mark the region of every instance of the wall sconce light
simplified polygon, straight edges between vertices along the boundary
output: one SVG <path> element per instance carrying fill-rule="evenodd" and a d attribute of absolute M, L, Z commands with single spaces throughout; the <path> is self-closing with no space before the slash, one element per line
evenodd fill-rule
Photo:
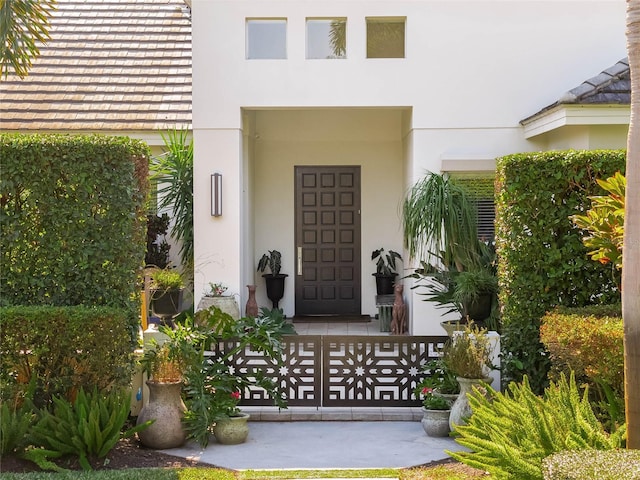
<path fill-rule="evenodd" d="M 216 173 L 211 175 L 211 216 L 217 217 L 222 215 L 222 174 Z"/>

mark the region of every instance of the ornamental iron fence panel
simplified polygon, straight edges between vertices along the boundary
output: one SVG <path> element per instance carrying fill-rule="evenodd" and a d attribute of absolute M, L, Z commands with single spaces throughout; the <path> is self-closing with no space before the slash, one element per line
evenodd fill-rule
<path fill-rule="evenodd" d="M 361 407 L 368 406 L 417 406 L 421 404 L 414 394 L 415 386 L 425 377 L 421 367 L 430 360 L 441 357 L 439 352 L 448 337 L 444 336 L 378 336 L 293 335 L 285 337 L 283 344 L 283 363 L 278 365 L 261 353 L 248 349 L 235 355 L 231 360 L 232 368 L 246 375 L 259 371 L 278 384 L 285 395 L 289 406 Z M 274 405 L 263 389 L 253 388 L 244 393 L 241 405 Z M 228 351 L 235 347 L 235 342 L 225 342 L 217 347 Z"/>

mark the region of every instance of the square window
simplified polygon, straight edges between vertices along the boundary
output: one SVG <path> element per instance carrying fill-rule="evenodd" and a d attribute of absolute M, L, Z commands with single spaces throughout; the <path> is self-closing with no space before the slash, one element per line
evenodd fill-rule
<path fill-rule="evenodd" d="M 287 19 L 247 19 L 246 24 L 246 49 L 247 59 L 286 59 L 286 41 Z"/>
<path fill-rule="evenodd" d="M 367 58 L 405 58 L 405 18 L 370 17 L 366 19 L 367 27 Z"/>
<path fill-rule="evenodd" d="M 307 19 L 306 24 L 306 32 L 307 38 L 306 49 L 306 59 L 342 59 L 346 58 L 346 18 L 327 18 L 325 19 Z"/>

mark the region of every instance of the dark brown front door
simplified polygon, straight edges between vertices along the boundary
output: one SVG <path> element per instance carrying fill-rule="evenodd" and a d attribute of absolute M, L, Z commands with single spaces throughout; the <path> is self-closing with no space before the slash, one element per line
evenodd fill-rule
<path fill-rule="evenodd" d="M 360 167 L 355 166 L 343 167 L 339 166 L 305 167 L 295 167 L 296 186 L 295 190 L 296 244 L 295 307 L 296 315 L 338 315 L 361 314 L 360 236 Z"/>

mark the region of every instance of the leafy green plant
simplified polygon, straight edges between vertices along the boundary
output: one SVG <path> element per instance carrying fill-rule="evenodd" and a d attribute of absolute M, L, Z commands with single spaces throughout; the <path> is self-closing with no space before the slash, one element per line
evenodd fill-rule
<path fill-rule="evenodd" d="M 609 194 L 607 195 L 590 196 L 591 208 L 583 215 L 574 215 L 570 217 L 576 226 L 587 231 L 588 235 L 583 238 L 583 242 L 587 248 L 593 249 L 587 253 L 595 261 L 605 264 L 611 263 L 614 268 L 614 279 L 620 286 L 620 276 L 619 272 L 622 268 L 625 202 L 626 179 L 619 171 L 605 180 L 596 179 L 599 186 Z"/>
<path fill-rule="evenodd" d="M 161 155 L 154 157 L 151 165 L 152 179 L 159 184 L 158 194 L 159 202 L 158 208 L 172 211 L 174 222 L 171 232 L 172 236 L 181 243 L 180 252 L 182 267 L 188 269 L 193 263 L 193 151 L 193 141 L 188 139 L 189 133 L 187 129 L 181 130 L 175 129 L 162 135 L 166 152 Z"/>
<path fill-rule="evenodd" d="M 621 428 L 610 434 L 606 432 L 595 416 L 588 400 L 588 392 L 580 393 L 573 376 L 568 380 L 562 375 L 558 384 L 552 383 L 540 398 L 533 392 L 526 376 L 521 384 L 513 382 L 509 385 L 508 392 L 500 393 L 485 385 L 488 395 L 474 394 L 469 398 L 473 413 L 466 426 L 456 426 L 457 442 L 471 450 L 467 452 L 446 452 L 451 456 L 467 465 L 487 471 L 496 479 L 542 480 L 542 460 L 553 453 L 569 450 L 595 449 L 604 450 L 620 448 L 623 444 L 625 429 Z"/>
<path fill-rule="evenodd" d="M 35 409 L 32 400 L 36 385 L 36 379 L 32 376 L 27 389 L 23 392 L 17 391 L 12 399 L 0 399 L 0 455 L 4 455 L 15 452 L 21 454 L 28 445 L 29 438 L 28 434 L 36 418 Z"/>
<path fill-rule="evenodd" d="M 430 389 L 438 393 L 445 394 L 458 394 L 460 390 L 459 382 L 457 382 L 455 373 L 451 371 L 444 359 L 440 358 L 427 362 L 423 367 L 422 371 L 426 376 L 416 387 L 414 391 L 417 395 L 422 393 L 425 388 Z"/>
<path fill-rule="evenodd" d="M 263 254 L 258 263 L 257 271 L 264 272 L 267 267 L 268 267 L 272 275 L 276 276 L 280 273 L 281 267 L 281 253 L 276 250 L 269 250 L 268 253 Z"/>
<path fill-rule="evenodd" d="M 114 391 L 103 393 L 94 388 L 93 392 L 87 393 L 81 388 L 72 404 L 62 397 L 54 397 L 53 411 L 43 411 L 41 417 L 33 427 L 32 436 L 34 443 L 58 454 L 70 454 L 78 457 L 80 465 L 86 470 L 91 470 L 90 459 L 105 457 L 120 439 L 128 437 L 149 426 L 149 422 L 122 431 L 128 419 L 130 408 L 130 396 L 126 391 Z"/>
<path fill-rule="evenodd" d="M 491 356 L 492 346 L 486 330 L 480 328 L 472 323 L 465 327 L 464 331 L 455 333 L 457 334 L 445 344 L 443 356 L 443 360 L 448 370 L 460 377 L 475 379 L 481 379 L 487 377 L 488 372 L 491 367 Z"/>
<path fill-rule="evenodd" d="M 153 289 L 164 290 L 175 290 L 184 288 L 184 282 L 183 277 L 176 269 L 157 269 L 151 272 L 151 283 L 150 287 Z"/>
<path fill-rule="evenodd" d="M 241 371 L 234 368 L 234 359 L 249 349 L 253 352 L 261 352 L 275 368 L 282 363 L 282 336 L 291 332 L 291 327 L 285 320 L 281 310 L 262 309 L 259 317 L 244 317 L 236 320 L 213 305 L 207 309 L 197 312 L 193 322 L 201 336 L 190 344 L 198 351 L 197 360 L 189 362 L 185 374 L 186 380 L 185 391 L 187 410 L 183 421 L 189 438 L 196 440 L 203 447 L 207 446 L 212 427 L 216 420 L 233 415 L 238 411 L 237 406 L 243 395 L 251 388 L 261 388 L 274 400 L 274 404 L 282 408 L 286 408 L 286 401 L 277 384 L 268 377 L 260 367 L 251 368 Z M 204 354 L 209 350 L 214 352 L 212 358 Z"/>
<path fill-rule="evenodd" d="M 421 395 L 423 395 L 422 404 L 423 407 L 428 410 L 449 410 L 451 407 L 451 402 L 446 398 L 442 396 L 435 394 L 432 390 L 426 387 L 421 390 Z"/>
<path fill-rule="evenodd" d="M 396 274 L 396 260 L 402 261 L 402 258 L 400 254 L 390 249 L 386 254 L 384 248 L 380 248 L 373 251 L 370 259 L 376 263 L 376 273 L 380 275 L 392 275 Z"/>
<path fill-rule="evenodd" d="M 404 243 L 411 257 L 429 263 L 442 260 L 445 265 L 455 265 L 457 270 L 463 270 L 463 265 L 468 265 L 478 246 L 477 229 L 474 206 L 465 189 L 448 176 L 429 172 L 412 187 L 403 204 L 402 218 Z"/>

